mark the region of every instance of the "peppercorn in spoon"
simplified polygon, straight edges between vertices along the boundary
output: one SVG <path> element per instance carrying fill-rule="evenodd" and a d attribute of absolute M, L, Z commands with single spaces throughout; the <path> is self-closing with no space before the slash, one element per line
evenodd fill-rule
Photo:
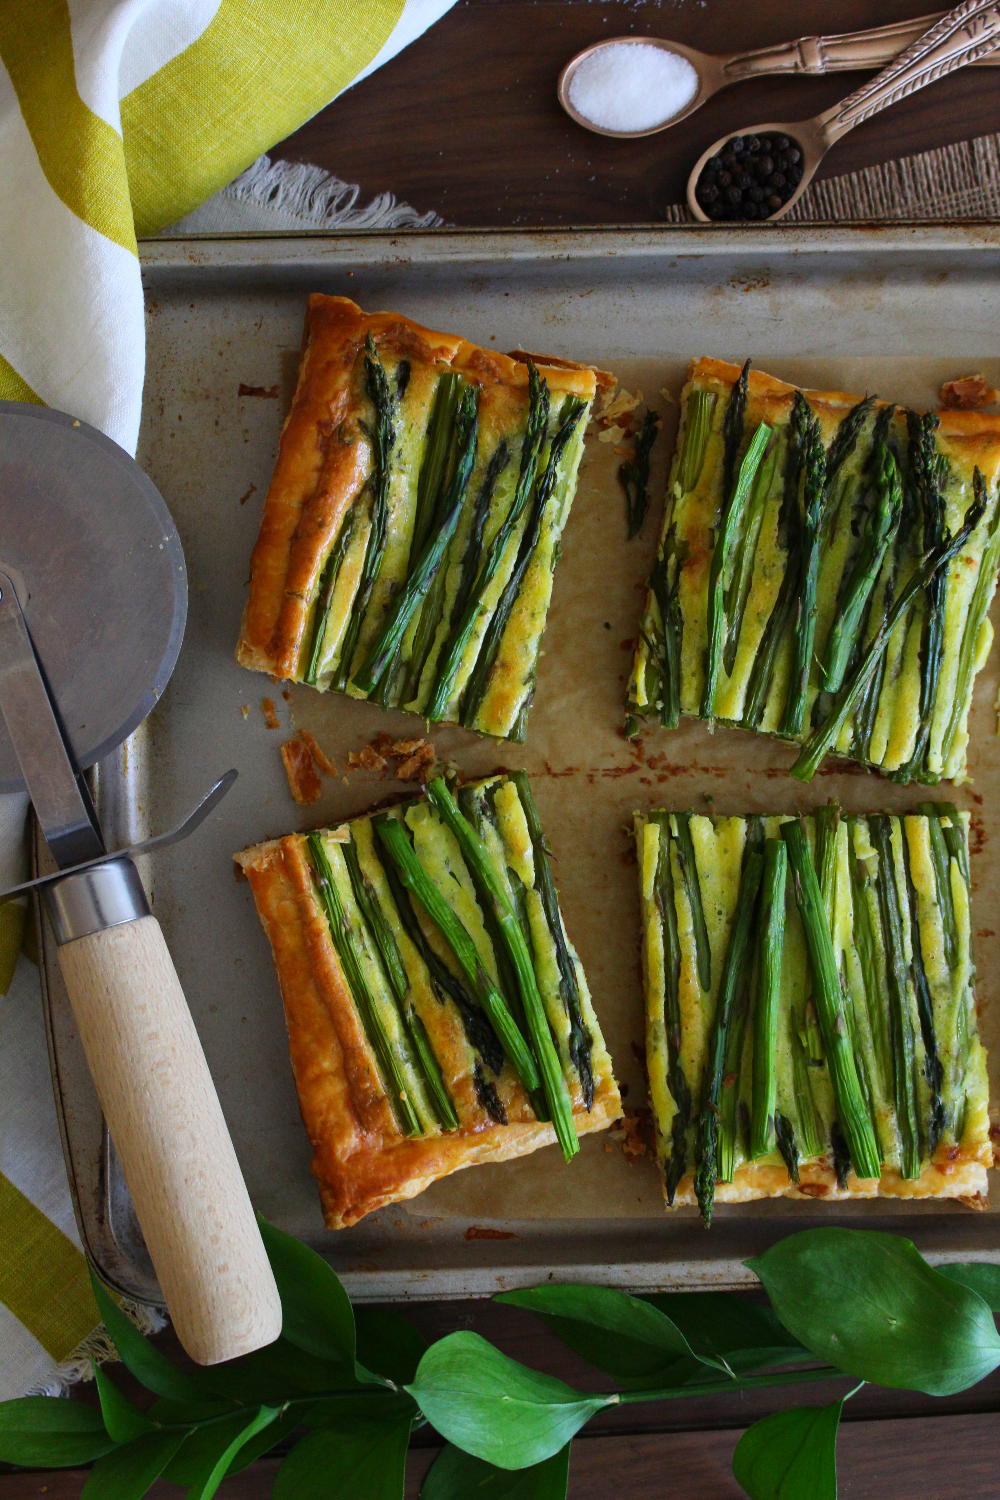
<path fill-rule="evenodd" d="M 1000 0 L 965 0 L 916 40 L 885 69 L 837 105 L 808 120 L 754 125 L 734 135 L 721 137 L 698 158 L 687 183 L 687 204 L 699 222 L 771 220 L 783 217 L 801 197 L 829 148 L 858 124 L 942 76 L 993 54 L 1000 45 Z"/>

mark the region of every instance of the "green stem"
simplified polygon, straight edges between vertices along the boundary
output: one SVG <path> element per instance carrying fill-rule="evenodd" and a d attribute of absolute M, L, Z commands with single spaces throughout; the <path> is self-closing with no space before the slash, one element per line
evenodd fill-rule
<path fill-rule="evenodd" d="M 868 818 L 870 835 L 878 856 L 878 871 L 875 878 L 886 963 L 887 997 L 891 1028 L 895 1105 L 900 1142 L 900 1169 L 904 1179 L 913 1180 L 920 1175 L 920 1126 L 915 1047 L 908 989 L 909 976 L 892 844 L 892 819 L 885 815 L 873 815 Z"/>
<path fill-rule="evenodd" d="M 353 840 L 342 847 L 356 903 L 367 925 L 368 931 L 379 954 L 389 987 L 395 999 L 401 1022 L 419 1062 L 425 1087 L 443 1130 L 458 1129 L 459 1122 L 445 1084 L 441 1070 L 423 1024 L 414 1007 L 411 987 L 395 937 L 383 910 L 377 892 L 361 867 L 358 848 Z"/>
<path fill-rule="evenodd" d="M 777 1043 L 784 930 L 787 851 L 782 839 L 768 838 L 765 843 L 756 995 L 755 999 L 752 1074 L 751 1159 L 771 1152 L 777 1087 L 775 1060 Z"/>
<path fill-rule="evenodd" d="M 536 488 L 533 504 L 519 547 L 514 567 L 485 631 L 479 653 L 464 694 L 460 718 L 463 727 L 473 727 L 487 691 L 501 643 L 530 562 L 540 538 L 544 517 L 558 478 L 560 461 L 587 407 L 586 401 L 570 395 L 564 402 L 560 413 L 559 426 L 550 446 L 545 468 Z"/>
<path fill-rule="evenodd" d="M 528 359 L 529 405 L 525 434 L 522 441 L 519 474 L 510 508 L 491 543 L 484 564 L 459 621 L 443 651 L 435 682 L 426 710 L 427 718 L 438 721 L 446 711 L 463 657 L 478 620 L 490 587 L 502 564 L 506 551 L 530 497 L 548 424 L 550 399 L 547 383 L 539 377 L 536 366 Z"/>
<path fill-rule="evenodd" d="M 427 539 L 363 664 L 353 679 L 354 685 L 367 694 L 376 687 L 395 661 L 412 616 L 424 599 L 443 562 L 445 554 L 457 527 L 464 504 L 466 491 L 477 458 L 479 387 L 470 385 L 464 390 L 456 422 L 457 458 L 453 476 L 442 498 L 440 523 Z"/>
<path fill-rule="evenodd" d="M 854 450 L 861 432 L 869 415 L 878 400 L 875 395 L 865 398 L 854 406 L 848 414 L 842 419 L 826 456 L 826 478 L 825 482 L 826 498 L 829 499 L 835 479 L 843 465 Z"/>
<path fill-rule="evenodd" d="M 824 691 L 835 692 L 840 688 L 856 647 L 889 543 L 898 523 L 902 505 L 902 489 L 898 469 L 887 446 L 882 443 L 879 457 L 874 502 L 866 517 L 865 530 L 861 544 L 841 586 L 836 613 L 827 640 L 820 682 Z"/>
<path fill-rule="evenodd" d="M 849 849 L 848 853 L 852 892 L 852 926 L 854 943 L 859 959 L 880 1095 L 887 1097 L 892 1090 L 893 1070 L 892 1051 L 877 959 L 879 945 L 876 935 L 876 923 L 880 922 L 872 876 L 867 864 L 856 852 L 861 823 L 857 817 L 849 817 L 848 822 Z"/>
<path fill-rule="evenodd" d="M 395 402 L 384 367 L 378 358 L 374 341 L 370 332 L 366 338 L 365 368 L 367 393 L 374 406 L 374 425 L 360 423 L 371 445 L 373 458 L 373 471 L 370 482 L 372 492 L 370 528 L 358 587 L 343 641 L 335 685 L 338 691 L 345 692 L 364 617 L 384 558 L 388 534 L 388 518 L 391 456 L 396 437 L 394 424 Z"/>
<path fill-rule="evenodd" d="M 804 927 L 813 981 L 813 993 L 840 1121 L 858 1179 L 879 1178 L 881 1166 L 877 1144 L 858 1075 L 855 1059 L 843 1013 L 840 979 L 831 935 L 805 831 L 800 821 L 796 819 L 781 825 L 781 833 L 786 843 L 794 878 L 795 895 Z"/>
<path fill-rule="evenodd" d="M 934 1017 L 934 1004 L 923 961 L 919 914 L 918 896 L 912 880 L 908 840 L 905 821 L 901 820 L 903 862 L 909 910 L 911 938 L 911 965 L 918 1016 L 924 1049 L 924 1073 L 929 1093 L 929 1103 L 925 1134 L 927 1155 L 932 1159 L 943 1135 L 946 1121 L 942 1092 L 944 1074 L 938 1049 Z"/>
<path fill-rule="evenodd" d="M 711 1394 L 721 1391 L 731 1391 L 762 1388 L 820 1380 L 852 1378 L 832 1366 L 821 1366 L 811 1369 L 782 1372 L 771 1375 L 737 1375 L 731 1380 L 717 1380 L 642 1391 L 620 1392 L 620 1404 L 633 1404 L 638 1402 L 674 1399 L 689 1396 Z"/>
<path fill-rule="evenodd" d="M 625 494 L 628 526 L 628 540 L 633 539 L 642 528 L 647 508 L 650 461 L 650 451 L 658 429 L 658 413 L 647 409 L 635 446 L 634 456 L 619 466 L 618 477 Z"/>
<path fill-rule="evenodd" d="M 703 717 L 712 719 L 719 676 L 722 667 L 726 630 L 725 596 L 730 580 L 733 553 L 743 526 L 744 515 L 756 476 L 773 429 L 762 422 L 755 432 L 740 467 L 737 482 L 728 502 L 724 499 L 712 553 L 708 589 L 707 645 L 701 711 Z"/>
<path fill-rule="evenodd" d="M 747 981 L 747 969 L 751 952 L 755 910 L 764 867 L 764 855 L 749 847 L 745 848 L 739 889 L 712 1023 L 695 1148 L 695 1193 L 706 1224 L 711 1224 L 718 1162 L 719 1107 L 725 1072 L 728 1034 L 737 1000 Z"/>
<path fill-rule="evenodd" d="M 927 824 L 932 865 L 934 873 L 936 901 L 941 922 L 945 957 L 949 969 L 953 971 L 961 960 L 956 916 L 950 878 L 950 853 L 941 822 L 937 803 L 923 802 L 917 804 L 917 812 L 927 820 Z"/>
<path fill-rule="evenodd" d="M 821 543 L 820 532 L 826 495 L 826 458 L 819 422 L 800 393 L 796 392 L 794 397 L 798 411 L 803 453 L 803 527 L 797 586 L 797 611 L 793 639 L 793 661 L 788 693 L 781 723 L 781 733 L 798 737 L 804 725 L 810 677 L 812 670 L 818 604 L 817 593 Z"/>
<path fill-rule="evenodd" d="M 986 541 L 980 562 L 973 593 L 962 634 L 952 712 L 942 744 L 943 762 L 947 764 L 966 711 L 966 706 L 975 672 L 975 661 L 981 629 L 989 608 L 1000 560 L 1000 501 L 998 501 L 989 522 Z M 973 481 L 979 485 L 982 500 L 985 506 L 985 482 L 977 468 Z"/>
<path fill-rule="evenodd" d="M 921 684 L 918 728 L 909 762 L 896 773 L 899 780 L 904 781 L 927 772 L 927 755 L 939 680 L 944 654 L 944 634 L 947 591 L 947 565 L 942 565 L 928 580 L 926 587 L 927 602 L 923 620 L 920 653 Z M 910 462 L 914 473 L 923 519 L 923 552 L 929 553 L 945 544 L 947 536 L 944 496 L 941 491 L 941 476 L 935 436 L 940 420 L 934 412 L 921 416 L 907 412 Z"/>
<path fill-rule="evenodd" d="M 968 509 L 962 528 L 953 537 L 924 557 L 887 613 L 861 661 L 837 694 L 829 717 L 803 747 L 790 773 L 802 782 L 810 780 L 827 752 L 835 745 L 844 724 L 870 683 L 883 658 L 894 628 L 912 600 L 941 567 L 945 566 L 963 547 L 984 513 L 984 503 L 977 499 Z"/>
<path fill-rule="evenodd" d="M 682 881 L 689 903 L 696 953 L 696 964 L 701 990 L 707 994 L 711 989 L 711 950 L 703 906 L 700 880 L 690 830 L 691 814 L 679 813 L 672 816 L 672 824 Z"/>
<path fill-rule="evenodd" d="M 731 390 L 723 420 L 723 468 L 721 503 L 724 507 L 733 491 L 737 468 L 737 460 L 743 440 L 748 392 L 748 380 L 751 361 L 749 357 L 745 362 L 738 378 Z"/>
<path fill-rule="evenodd" d="M 971 879 L 964 825 L 954 803 L 936 802 L 934 806 L 939 819 L 948 819 L 948 826 L 942 824 L 944 839 L 951 858 L 955 859 L 967 888 L 971 895 Z"/>
<path fill-rule="evenodd" d="M 659 833 L 657 867 L 655 877 L 655 899 L 661 923 L 664 954 L 664 1024 L 668 1053 L 668 1083 L 675 1107 L 671 1131 L 671 1152 L 664 1171 L 667 1202 L 672 1205 L 676 1191 L 687 1165 L 688 1137 L 692 1106 L 691 1093 L 681 1062 L 683 1031 L 680 1003 L 680 981 L 682 958 L 678 929 L 671 854 L 670 817 L 665 812 L 651 812 L 649 821 L 657 823 Z"/>
<path fill-rule="evenodd" d="M 342 521 L 334 546 L 324 567 L 319 587 L 313 629 L 313 637 L 309 663 L 303 681 L 310 685 L 316 685 L 326 630 L 341 567 L 347 552 L 353 530 L 353 512 L 349 511 Z"/>
<path fill-rule="evenodd" d="M 497 923 L 509 957 L 515 969 L 529 1032 L 540 1069 L 546 1102 L 565 1158 L 569 1160 L 579 1149 L 569 1091 L 559 1060 L 538 986 L 531 957 L 515 910 L 482 840 L 461 813 L 443 779 L 437 778 L 428 784 L 427 793 L 430 803 L 456 839 L 481 897 L 489 906 Z"/>
<path fill-rule="evenodd" d="M 771 445 L 761 463 L 754 480 L 748 505 L 746 522 L 739 541 L 730 584 L 726 592 L 725 613 L 728 627 L 723 656 L 723 664 L 727 675 L 731 676 L 734 668 L 744 619 L 753 581 L 755 559 L 765 512 L 781 456 L 781 441 L 775 441 Z"/>
<path fill-rule="evenodd" d="M 715 393 L 696 389 L 687 396 L 685 407 L 685 418 L 677 480 L 682 495 L 693 491 L 697 484 L 703 468 L 717 398 Z"/>
<path fill-rule="evenodd" d="M 321 836 L 312 832 L 306 838 L 315 872 L 319 898 L 326 914 L 331 935 L 347 985 L 369 1044 L 375 1057 L 385 1093 L 403 1133 L 410 1138 L 424 1134 L 408 1097 L 404 1072 L 387 1035 L 364 976 L 351 925 L 339 893 Z"/>
<path fill-rule="evenodd" d="M 472 939 L 421 865 L 402 823 L 389 815 L 375 823 L 378 836 L 394 863 L 403 884 L 421 903 L 451 949 L 473 991 L 487 1015 L 529 1097 L 537 1092 L 541 1084 L 537 1063 L 510 1013 L 506 1001 L 488 975 L 480 960 Z"/>
<path fill-rule="evenodd" d="M 579 1077 L 585 1105 L 588 1111 L 593 1107 L 594 1085 L 591 1057 L 593 1040 L 585 1021 L 576 967 L 567 942 L 544 834 L 527 774 L 521 769 L 510 774 L 524 813 L 532 845 L 536 886 L 556 952 L 560 989 L 570 1026 L 569 1053 Z"/>

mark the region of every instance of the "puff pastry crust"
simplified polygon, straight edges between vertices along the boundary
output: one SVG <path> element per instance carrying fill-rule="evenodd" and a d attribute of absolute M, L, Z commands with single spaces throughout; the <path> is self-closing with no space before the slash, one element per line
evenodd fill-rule
<path fill-rule="evenodd" d="M 259 845 L 234 856 L 250 883 L 262 925 L 271 945 L 283 999 L 293 1070 L 303 1119 L 313 1148 L 312 1170 L 318 1181 L 326 1226 L 334 1230 L 351 1225 L 381 1206 L 417 1195 L 434 1181 L 463 1167 L 521 1157 L 556 1141 L 552 1124 L 539 1122 L 509 1060 L 494 1074 L 475 1050 L 456 1004 L 432 985 L 427 967 L 400 927 L 394 927 L 416 1009 L 438 1063 L 457 1118 L 457 1128 L 443 1129 L 432 1121 L 419 1136 L 406 1137 L 386 1092 L 378 1060 L 362 1023 L 317 888 L 317 876 L 306 835 L 294 834 Z M 621 1115 L 620 1096 L 576 955 L 592 1043 L 593 1099 L 588 1111 L 577 1078 L 568 1077 L 578 1135 L 604 1129 Z M 382 899 L 383 885 L 369 819 L 359 819 L 323 836 L 329 850 L 353 836 L 363 867 Z M 418 846 L 424 861 L 438 831 L 419 823 Z M 442 870 L 442 888 L 454 880 L 456 844 Z M 465 906 L 463 924 L 477 932 L 476 912 Z M 446 955 L 440 936 L 428 926 L 434 950 Z M 482 1085 L 485 1072 L 495 1093 L 492 1105 Z M 427 803 L 417 803 L 419 819 L 426 819 Z M 348 919 L 358 916 L 352 904 Z"/>
<path fill-rule="evenodd" d="M 789 865 L 781 921 L 780 983 L 770 1037 L 769 1150 L 751 1155 L 751 1110 L 756 1108 L 754 1056 L 761 956 L 752 939 L 745 960 L 745 980 L 730 1011 L 717 1118 L 733 1120 L 733 1170 L 715 1184 L 714 1200 L 729 1204 L 776 1197 L 838 1201 L 855 1198 L 956 1199 L 973 1208 L 986 1208 L 989 1167 L 993 1165 L 986 1058 L 976 1019 L 966 838 L 969 814 L 839 819 L 827 811 L 823 898 L 842 990 L 842 1022 L 852 1040 L 852 1061 L 883 1165 L 879 1178 L 859 1178 L 850 1162 L 837 1161 L 843 1114 L 815 1006 L 813 977 L 795 877 Z M 656 813 L 635 817 L 642 917 L 647 1066 L 659 1158 L 669 1203 L 694 1205 L 701 1124 L 710 1103 L 711 1050 L 723 972 L 734 928 L 750 827 L 746 819 Z M 702 909 L 710 988 L 702 988 L 696 906 Z M 779 841 L 783 817 L 763 818 L 755 836 Z M 803 820 L 811 847 L 819 846 L 815 820 Z M 757 908 L 753 931 L 766 919 Z"/>
<path fill-rule="evenodd" d="M 250 570 L 250 589 L 236 655 L 242 666 L 329 689 L 339 668 L 346 616 L 357 591 L 366 544 L 370 483 L 374 465 L 372 404 L 365 385 L 364 348 L 370 335 L 393 392 L 395 440 L 390 461 L 387 542 L 350 665 L 355 676 L 415 562 L 409 552 L 435 399 L 443 376 L 453 375 L 478 389 L 478 452 L 458 526 L 445 554 L 440 619 L 421 662 L 414 663 L 415 620 L 404 639 L 398 673 L 379 701 L 423 712 L 431 697 L 466 564 L 476 567 L 510 509 L 529 404 L 529 356 L 518 359 L 430 329 L 396 312 L 368 314 L 347 298 L 314 294 L 309 297 L 297 386 L 282 436 Z M 559 477 L 496 655 L 485 694 L 468 727 L 493 736 L 521 738 L 549 602 L 557 544 L 572 504 L 587 412 L 559 463 Z M 487 594 L 447 703 L 434 718 L 457 723 L 461 714 L 461 697 L 528 524 L 530 503 L 514 530 L 493 590 Z M 567 396 L 577 396 L 589 407 L 603 375 L 569 361 L 535 361 L 550 395 L 553 417 Z M 477 534 L 474 511 L 501 443 L 508 458 Z M 320 603 L 326 568 L 339 541 L 350 535 L 327 614 Z M 352 696 L 367 696 L 349 679 L 341 687 Z"/>
<path fill-rule="evenodd" d="M 780 627 L 767 673 L 759 677 L 768 652 L 768 634 L 782 619 L 781 591 L 787 570 L 796 568 L 794 515 L 801 514 L 798 471 L 788 463 L 796 388 L 761 371 L 749 370 L 742 447 L 763 422 L 774 430 L 757 476 L 766 485 L 752 545 L 748 588 L 737 622 L 731 587 L 726 599 L 726 659 L 715 686 L 713 718 L 805 743 L 829 711 L 825 657 L 827 642 L 873 513 L 876 426 L 889 403 L 874 400 L 828 487 L 823 503 L 816 597 L 815 642 L 801 731 L 787 734 L 783 718 L 793 675 L 794 610 Z M 1000 465 L 1000 417 L 977 411 L 938 412 L 933 444 L 946 530 L 956 534 L 973 499 L 976 468 L 986 482 L 987 512 L 946 570 L 942 657 L 926 726 L 921 663 L 926 590 L 920 593 L 890 635 L 874 699 L 848 716 L 832 749 L 904 780 L 962 779 L 968 740 L 967 720 L 976 674 L 985 662 L 994 633 L 986 613 L 996 584 L 996 531 Z M 693 360 L 682 398 L 681 425 L 669 480 L 659 559 L 675 601 L 680 713 L 703 717 L 711 571 L 723 505 L 724 423 L 741 372 L 737 365 L 710 357 Z M 857 630 L 862 647 L 869 646 L 890 603 L 930 546 L 905 410 L 897 407 L 884 433 L 900 459 L 904 501 Z M 656 658 L 663 610 L 650 587 L 626 700 L 633 719 L 662 717 L 669 700 Z M 829 462 L 843 422 L 863 398 L 843 391 L 801 391 L 819 426 Z M 689 415 L 696 402 L 712 404 L 705 441 L 697 468 L 684 461 Z M 744 514 L 754 512 L 756 494 Z"/>

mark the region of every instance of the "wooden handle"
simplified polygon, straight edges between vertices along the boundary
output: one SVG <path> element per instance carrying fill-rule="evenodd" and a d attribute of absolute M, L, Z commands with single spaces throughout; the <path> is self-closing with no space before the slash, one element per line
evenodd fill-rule
<path fill-rule="evenodd" d="M 202 1047 L 158 922 L 149 915 L 73 940 L 58 948 L 59 961 L 94 1082 L 152 1260 L 180 1341 L 193 1359 L 203 1366 L 234 1358 L 275 1341 L 281 1330 L 280 1300 Z"/>

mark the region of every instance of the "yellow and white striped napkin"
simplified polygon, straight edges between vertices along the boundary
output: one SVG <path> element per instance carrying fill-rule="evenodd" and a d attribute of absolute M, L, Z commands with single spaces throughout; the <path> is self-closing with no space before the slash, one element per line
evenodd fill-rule
<path fill-rule="evenodd" d="M 144 370 L 144 312 L 136 241 L 191 213 L 341 92 L 394 55 L 448 10 L 455 0 L 0 0 L 0 154 L 5 182 L 0 198 L 0 399 L 45 403 L 87 420 L 134 454 L 139 428 Z M 20 954 L 26 908 L 0 905 L 0 1045 L 0 1401 L 34 1390 L 53 1391 L 84 1370 L 98 1319 L 70 1203 L 50 1083 L 36 970 Z M 0 891 L 24 877 L 23 835 L 26 798 L 0 796 Z"/>

